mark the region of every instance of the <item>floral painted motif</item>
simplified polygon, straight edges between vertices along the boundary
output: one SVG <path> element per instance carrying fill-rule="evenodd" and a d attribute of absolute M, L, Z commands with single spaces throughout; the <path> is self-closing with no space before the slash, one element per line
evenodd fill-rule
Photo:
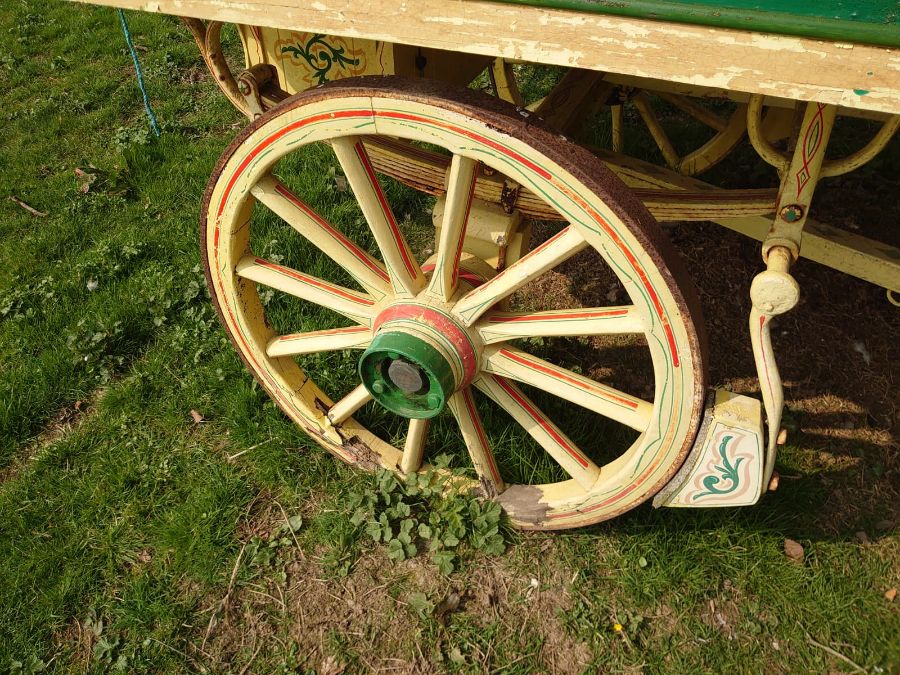
<path fill-rule="evenodd" d="M 718 474 L 710 474 L 702 479 L 702 484 L 707 490 L 693 495 L 692 499 L 696 500 L 708 495 L 724 495 L 735 491 L 740 484 L 740 476 L 737 470 L 746 457 L 736 457 L 733 464 L 727 453 L 728 444 L 734 439 L 734 435 L 725 435 L 718 446 L 718 452 L 723 462 L 713 467 Z M 724 481 L 724 488 L 718 485 Z"/>
<path fill-rule="evenodd" d="M 336 78 L 337 71 L 350 71 L 340 75 L 357 74 L 364 66 L 362 62 L 362 52 L 357 53 L 344 43 L 342 38 L 320 34 L 313 34 L 306 39 L 296 36 L 290 43 L 279 45 L 281 54 L 289 54 L 291 58 L 306 63 L 312 70 L 310 76 L 314 85 L 320 85 Z"/>

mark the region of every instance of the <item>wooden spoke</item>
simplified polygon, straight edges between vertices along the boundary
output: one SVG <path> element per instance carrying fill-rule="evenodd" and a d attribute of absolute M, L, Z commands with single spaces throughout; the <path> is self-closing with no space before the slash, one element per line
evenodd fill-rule
<path fill-rule="evenodd" d="M 462 297 L 452 310 L 461 317 L 466 326 L 470 326 L 485 312 L 498 302 L 529 282 L 588 246 L 581 234 L 573 226 L 569 226 L 528 253 L 502 272 Z"/>
<path fill-rule="evenodd" d="M 350 184 L 384 258 L 394 290 L 397 294 L 415 295 L 425 286 L 425 279 L 398 225 L 377 178 L 361 139 L 357 137 L 341 137 L 331 141 L 334 152 Z"/>
<path fill-rule="evenodd" d="M 390 293 L 390 279 L 382 263 L 371 256 L 325 220 L 274 177 L 269 176 L 262 179 L 251 189 L 255 198 L 287 222 L 290 226 L 343 268 L 369 293 L 379 299 Z"/>
<path fill-rule="evenodd" d="M 260 283 L 293 296 L 336 311 L 363 325 L 371 325 L 376 303 L 370 296 L 326 281 L 251 255 L 245 255 L 238 263 L 235 271 L 238 276 Z"/>
<path fill-rule="evenodd" d="M 511 347 L 502 347 L 486 354 L 483 371 L 504 376 L 528 384 L 640 431 L 644 431 L 650 423 L 653 410 L 652 404 L 587 378 Z"/>
<path fill-rule="evenodd" d="M 345 421 L 364 405 L 373 398 L 364 385 L 360 384 L 342 399 L 333 405 L 329 410 L 327 416 L 332 425 L 338 425 Z"/>
<path fill-rule="evenodd" d="M 475 406 L 471 388 L 467 387 L 453 394 L 448 401 L 448 405 L 459 423 L 461 432 L 480 482 L 488 497 L 493 497 L 503 492 L 505 486 L 496 464 L 479 415 Z"/>
<path fill-rule="evenodd" d="M 400 469 L 402 473 L 407 474 L 415 473 L 421 466 L 427 433 L 429 427 L 430 421 L 426 419 L 410 419 L 407 436 L 400 463 Z"/>
<path fill-rule="evenodd" d="M 446 200 L 437 248 L 435 268 L 428 290 L 429 294 L 448 302 L 456 291 L 460 258 L 475 187 L 475 173 L 478 163 L 474 160 L 458 155 L 454 155 L 451 162 Z"/>
<path fill-rule="evenodd" d="M 646 93 L 642 91 L 634 95 L 632 101 L 660 150 L 665 160 L 669 166 L 674 167 L 679 164 L 680 158 L 671 141 L 659 122 L 652 108 Z"/>
<path fill-rule="evenodd" d="M 475 385 L 490 397 L 502 408 L 510 414 L 583 489 L 590 489 L 597 480 L 600 473 L 599 467 L 582 453 L 572 441 L 550 420 L 537 407 L 515 384 L 495 375 L 488 375 L 475 381 Z"/>
<path fill-rule="evenodd" d="M 724 131 L 728 126 L 728 120 L 724 119 L 708 109 L 696 103 L 686 96 L 664 92 L 657 92 L 658 96 L 707 126 L 719 132 Z"/>
<path fill-rule="evenodd" d="M 348 327 L 293 334 L 278 336 L 269 341 L 266 352 L 269 357 L 290 356 L 365 347 L 372 341 L 372 330 L 365 326 Z"/>
<path fill-rule="evenodd" d="M 503 100 L 510 102 L 519 107 L 524 107 L 525 102 L 519 90 L 516 78 L 511 63 L 504 59 L 498 57 L 492 63 L 488 71 L 496 95 Z"/>
<path fill-rule="evenodd" d="M 564 310 L 554 310 L 538 312 L 493 312 L 481 318 L 475 326 L 485 345 L 525 337 L 553 337 L 642 333 L 644 328 L 642 319 L 634 306 L 618 306 L 614 307 L 598 307 Z"/>
<path fill-rule="evenodd" d="M 613 152 L 620 153 L 623 151 L 623 105 L 612 105 L 610 109 L 611 113 L 611 147 Z"/>

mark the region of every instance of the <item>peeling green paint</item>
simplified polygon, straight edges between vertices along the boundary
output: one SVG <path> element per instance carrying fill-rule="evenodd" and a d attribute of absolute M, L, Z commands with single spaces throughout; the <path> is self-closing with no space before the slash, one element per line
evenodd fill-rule
<path fill-rule="evenodd" d="M 854 93 L 859 96 L 864 96 L 868 94 L 870 90 L 860 89 L 853 89 Z"/>

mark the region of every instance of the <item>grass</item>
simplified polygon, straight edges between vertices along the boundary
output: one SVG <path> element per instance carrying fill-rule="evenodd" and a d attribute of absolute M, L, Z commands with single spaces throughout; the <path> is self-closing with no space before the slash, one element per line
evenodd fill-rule
<path fill-rule="evenodd" d="M 163 134 L 151 137 L 115 14 L 109 9 L 18 0 L 0 5 L 0 94 L 2 101 L 0 236 L 0 671 L 162 671 L 347 672 L 392 667 L 405 671 L 624 671 L 839 671 L 900 669 L 900 618 L 883 593 L 900 584 L 896 442 L 879 405 L 896 410 L 894 316 L 871 287 L 817 270 L 800 271 L 809 298 L 799 323 L 782 324 L 803 351 L 800 335 L 841 335 L 865 341 L 875 365 L 862 372 L 852 348 L 832 339 L 834 362 L 829 369 L 793 362 L 792 405 L 801 430 L 780 457 L 783 488 L 752 509 L 702 511 L 641 509 L 607 524 L 552 536 L 505 532 L 506 553 L 488 556 L 469 545 L 451 576 L 441 575 L 426 554 L 397 563 L 350 523 L 351 495 L 373 488 L 373 479 L 336 463 L 289 423 L 246 374 L 214 317 L 204 287 L 197 244 L 200 195 L 218 156 L 244 123 L 206 77 L 192 41 L 176 19 L 134 13 L 129 16 Z M 727 295 L 706 270 L 708 241 L 746 284 L 758 266 L 755 245 L 699 227 L 672 235 L 698 277 L 721 352 L 740 350 L 733 375 L 748 375 L 742 307 L 721 327 L 715 299 Z M 355 228 L 353 208 L 312 154 L 294 168 L 325 214 Z M 393 195 L 413 222 L 426 222 L 427 201 L 400 191 Z M 261 245 L 287 244 L 274 221 L 262 224 Z M 799 540 L 806 554 L 799 564 L 783 555 L 784 538 Z M 348 366 L 338 358 L 317 367 L 339 384 Z M 523 439 L 508 435 L 500 452 L 513 458 Z M 523 459 L 522 474 L 540 476 L 549 467 Z M 49 215 L 37 218 L 7 199 L 12 195 Z M 886 386 L 869 398 L 858 374 Z M 832 409 L 810 407 L 816 397 L 833 396 Z M 299 312 L 273 298 L 273 314 Z M 370 410 L 371 419 L 390 435 L 390 423 Z M 452 426 L 441 435 L 453 449 Z M 875 188 L 890 193 L 890 176 Z"/>

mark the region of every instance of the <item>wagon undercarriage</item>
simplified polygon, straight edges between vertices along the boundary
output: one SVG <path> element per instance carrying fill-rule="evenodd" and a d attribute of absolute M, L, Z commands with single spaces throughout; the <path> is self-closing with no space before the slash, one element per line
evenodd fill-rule
<path fill-rule="evenodd" d="M 794 308 L 801 294 L 790 267 L 802 256 L 882 287 L 895 305 L 900 287 L 900 250 L 808 218 L 818 181 L 852 171 L 874 158 L 895 135 L 900 121 L 889 91 L 869 105 L 857 99 L 817 96 L 799 87 L 776 92 L 759 83 L 740 89 L 722 78 L 663 77 L 660 69 L 599 69 L 583 54 L 547 89 L 534 95 L 518 80 L 528 59 L 469 48 L 462 51 L 338 34 L 238 25 L 245 61 L 238 73 L 231 69 L 221 46 L 222 21 L 184 18 L 221 90 L 253 123 L 227 150 L 208 185 L 202 226 L 203 250 L 211 292 L 227 331 L 250 369 L 286 413 L 333 454 L 365 468 L 381 466 L 406 474 L 423 470 L 430 421 L 448 409 L 466 444 L 477 477 L 470 486 L 503 504 L 514 523 L 527 528 L 573 527 L 612 517 L 654 496 L 656 506 L 718 506 L 752 504 L 778 483 L 774 468 L 785 398 L 770 336 L 772 319 Z M 691 284 L 654 221 L 711 221 L 760 241 L 764 268 L 752 281 L 748 325 L 763 400 L 706 389 L 704 329 Z M 316 145 L 333 153 L 374 239 L 374 252 L 353 241 L 309 205 L 278 172 L 300 147 Z M 640 392 L 622 390 L 528 352 L 527 342 L 548 338 L 613 339 L 643 348 L 650 373 Z M 585 255 L 623 287 L 626 303 L 574 308 L 517 306 L 516 294 L 557 266 Z M 510 484 L 473 399 L 475 389 L 512 417 L 564 472 L 557 483 Z M 605 459 L 585 452 L 534 403 L 528 391 L 548 392 L 626 429 L 620 449 Z M 318 275 L 319 262 L 298 270 L 262 256 L 253 247 L 253 213 L 260 209 L 274 213 L 299 233 L 346 282 Z M 398 225 L 383 178 L 435 197 L 433 254 L 419 261 Z M 779 188 L 721 189 L 696 177 L 746 143 L 779 174 Z M 350 324 L 311 332 L 287 332 L 271 323 L 260 290 L 273 289 L 344 315 Z M 359 386 L 332 398 L 297 364 L 296 356 L 357 349 Z M 357 423 L 353 414 L 371 401 L 409 422 L 402 442 L 387 442 Z M 871 134 L 843 158 L 828 154 L 829 137 L 838 118 L 869 119 Z M 609 119 L 609 147 L 579 144 L 568 139 L 599 114 Z M 657 164 L 624 154 L 635 126 L 651 139 L 661 160 Z M 687 144 L 671 137 L 672 118 L 701 126 L 703 140 Z M 534 222 L 549 224 L 555 234 L 534 246 L 530 241 Z M 877 49 L 866 47 L 850 58 L 874 58 Z M 489 97 L 470 90 L 476 78 Z M 556 56 L 532 61 L 559 64 Z M 637 30 L 624 19 L 618 29 Z"/>

